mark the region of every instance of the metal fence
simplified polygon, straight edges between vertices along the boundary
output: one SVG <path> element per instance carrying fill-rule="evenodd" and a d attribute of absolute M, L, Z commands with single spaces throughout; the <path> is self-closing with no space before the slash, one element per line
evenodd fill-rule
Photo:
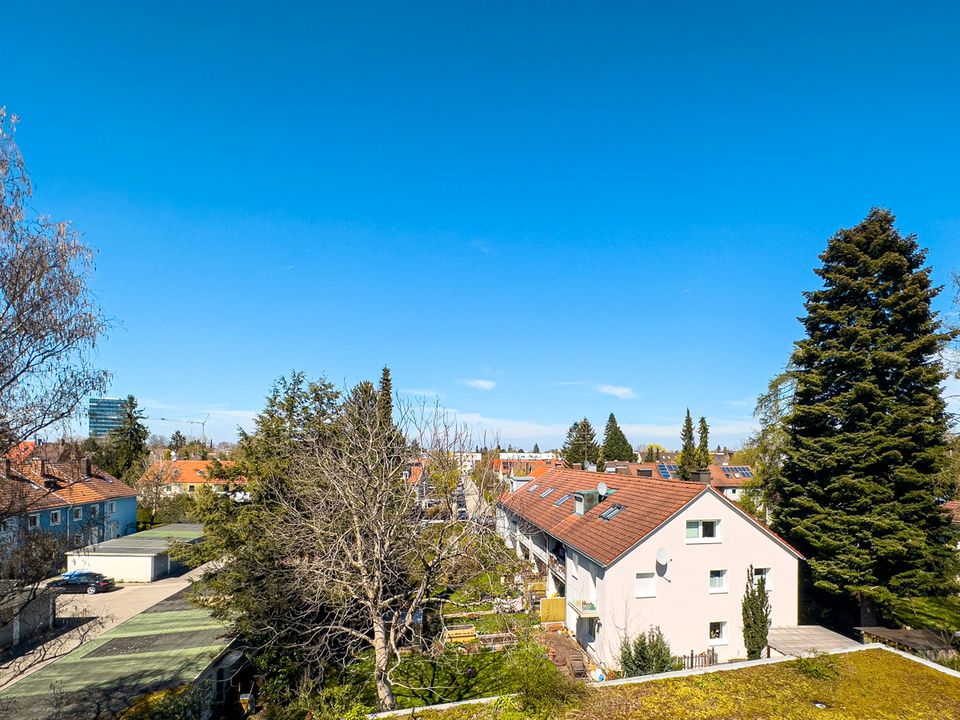
<path fill-rule="evenodd" d="M 717 654 L 715 650 L 711 648 L 704 652 L 698 653 L 692 651 L 688 654 L 674 657 L 679 667 L 682 663 L 682 669 L 692 669 L 703 668 L 718 665 Z"/>

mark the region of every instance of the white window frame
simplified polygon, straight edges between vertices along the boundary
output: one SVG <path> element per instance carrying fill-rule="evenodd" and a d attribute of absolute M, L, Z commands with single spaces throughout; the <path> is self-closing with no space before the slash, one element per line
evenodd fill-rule
<path fill-rule="evenodd" d="M 708 646 L 719 646 L 728 644 L 727 631 L 728 622 L 724 621 L 711 621 L 708 625 Z M 720 634 L 717 638 L 712 637 L 712 625 L 720 624 Z"/>
<path fill-rule="evenodd" d="M 575 552 L 571 551 L 569 555 L 570 560 L 571 564 L 571 570 L 570 574 L 573 579 L 579 579 L 579 555 Z"/>
<path fill-rule="evenodd" d="M 656 571 L 650 571 L 648 572 L 637 572 L 635 575 L 634 597 L 638 599 L 643 598 L 656 598 Z"/>
<path fill-rule="evenodd" d="M 722 522 L 718 519 L 705 519 L 701 520 L 689 520 L 685 521 L 685 544 L 712 544 L 721 543 L 723 539 L 722 530 Z M 714 535 L 711 537 L 703 537 L 703 527 L 704 523 L 714 523 Z M 690 535 L 690 530 L 694 528 L 691 526 L 695 526 L 696 533 L 695 537 Z"/>
<path fill-rule="evenodd" d="M 762 576 L 765 580 L 765 587 L 768 594 L 772 589 L 772 584 L 771 580 L 772 572 L 772 568 L 768 567 L 758 567 L 754 569 L 754 586 L 757 587 L 759 578 L 757 573 L 762 571 Z"/>
<path fill-rule="evenodd" d="M 116 511 L 116 502 L 111 500 L 108 504 L 108 513 L 112 513 Z"/>
<path fill-rule="evenodd" d="M 40 527 L 40 518 L 39 513 L 32 513 L 28 515 L 28 529 L 36 529 Z"/>
<path fill-rule="evenodd" d="M 725 569 L 711 569 L 708 573 L 708 592 L 711 594 L 721 594 L 728 593 L 728 571 Z M 721 584 L 718 586 L 713 585 L 714 573 L 720 573 Z"/>
<path fill-rule="evenodd" d="M 61 524 L 62 517 L 60 509 L 50 510 L 50 522 L 51 526 L 56 526 Z"/>
<path fill-rule="evenodd" d="M 81 521 L 83 517 L 83 511 L 82 507 L 74 507 L 72 510 L 72 517 L 73 521 Z"/>

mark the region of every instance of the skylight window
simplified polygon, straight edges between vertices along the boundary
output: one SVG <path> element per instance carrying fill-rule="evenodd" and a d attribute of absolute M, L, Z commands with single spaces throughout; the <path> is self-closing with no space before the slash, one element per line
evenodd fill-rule
<path fill-rule="evenodd" d="M 624 506 L 619 504 L 615 504 L 605 510 L 599 517 L 603 520 L 610 520 L 618 514 L 624 509 Z"/>
<path fill-rule="evenodd" d="M 571 494 L 568 493 L 563 495 L 553 503 L 555 506 L 559 506 L 571 497 Z"/>
<path fill-rule="evenodd" d="M 545 498 L 549 496 L 550 494 L 554 492 L 555 488 L 549 488 L 540 494 L 540 498 Z"/>
<path fill-rule="evenodd" d="M 532 483 L 527 489 L 528 492 L 532 492 L 536 490 L 539 486 L 539 484 L 537 483 Z"/>

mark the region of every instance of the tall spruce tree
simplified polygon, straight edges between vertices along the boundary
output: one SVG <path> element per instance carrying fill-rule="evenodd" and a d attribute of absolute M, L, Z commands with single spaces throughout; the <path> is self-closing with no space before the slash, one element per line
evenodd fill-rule
<path fill-rule="evenodd" d="M 381 421 L 382 427 L 388 428 L 393 426 L 393 396 L 391 375 L 388 367 L 384 366 L 382 370 L 381 377 L 378 388 L 377 401 L 377 405 L 378 415 Z"/>
<path fill-rule="evenodd" d="M 561 456 L 565 464 L 570 468 L 575 464 L 580 464 L 584 466 L 588 463 L 598 463 L 600 448 L 596 441 L 595 429 L 586 417 L 581 420 L 574 422 L 568 431 L 565 443 L 561 451 Z"/>
<path fill-rule="evenodd" d="M 711 454 L 709 448 L 709 428 L 705 417 L 701 416 L 699 420 L 698 431 L 698 443 L 696 455 L 697 470 L 705 470 L 709 467 L 711 459 Z"/>
<path fill-rule="evenodd" d="M 602 449 L 602 454 L 604 461 L 633 461 L 636 457 L 632 447 L 617 422 L 613 413 L 611 413 L 606 424 Z"/>
<path fill-rule="evenodd" d="M 149 431 L 142 421 L 147 418 L 140 408 L 134 395 L 128 395 L 121 405 L 121 425 L 111 430 L 108 435 L 109 440 L 112 445 L 112 462 L 108 470 L 112 474 L 131 483 L 139 476 L 139 460 L 146 456 Z"/>
<path fill-rule="evenodd" d="M 817 271 L 824 288 L 806 294 L 804 324 L 807 336 L 795 344 L 789 371 L 796 388 L 784 422 L 786 441 L 782 471 L 773 479 L 775 527 L 807 556 L 815 588 L 836 597 L 847 597 L 859 602 L 861 623 L 875 624 L 875 606 L 894 597 L 943 593 L 953 587 L 957 566 L 955 534 L 935 495 L 935 482 L 944 460 L 947 417 L 939 386 L 946 375 L 938 356 L 952 335 L 943 331 L 930 302 L 941 290 L 931 286 L 929 269 L 923 266 L 926 254 L 913 235 L 903 236 L 895 228 L 893 214 L 876 208 L 857 226 L 837 232 L 829 241 Z"/>
<path fill-rule="evenodd" d="M 541 453 L 538 443 L 535 443 L 532 451 L 534 453 Z"/>
<path fill-rule="evenodd" d="M 681 451 L 678 458 L 678 473 L 681 479 L 686 480 L 690 480 L 692 476 L 692 472 L 697 469 L 697 456 L 694 438 L 694 431 L 692 417 L 688 407 L 681 433 Z"/>

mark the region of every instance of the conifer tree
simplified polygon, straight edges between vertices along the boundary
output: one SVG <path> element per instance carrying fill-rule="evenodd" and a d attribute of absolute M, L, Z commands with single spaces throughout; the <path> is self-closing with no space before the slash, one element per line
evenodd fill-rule
<path fill-rule="evenodd" d="M 783 468 L 772 481 L 775 527 L 807 557 L 815 588 L 834 597 L 849 597 L 860 603 L 860 623 L 875 624 L 874 606 L 896 597 L 936 594 L 951 590 L 956 572 L 956 544 L 950 522 L 938 504 L 934 486 L 944 458 L 947 418 L 940 385 L 946 375 L 938 356 L 953 333 L 944 332 L 930 302 L 940 291 L 931 285 L 929 268 L 914 236 L 899 234 L 890 211 L 875 208 L 858 226 L 838 231 L 829 241 L 817 271 L 824 287 L 805 294 L 804 338 L 796 342 L 788 371 L 795 387 L 790 408 L 784 420 L 785 442 Z"/>
<path fill-rule="evenodd" d="M 381 420 L 382 427 L 387 428 L 392 427 L 393 423 L 393 399 L 392 382 L 389 367 L 383 366 L 380 382 L 378 387 L 377 404 L 378 414 Z"/>
<path fill-rule="evenodd" d="M 749 660 L 759 659 L 763 649 L 768 643 L 768 634 L 771 623 L 771 609 L 765 577 L 755 578 L 753 565 L 748 570 L 745 592 L 742 601 L 742 613 L 744 645 L 747 651 L 747 656 Z"/>
<path fill-rule="evenodd" d="M 709 449 L 709 429 L 705 417 L 701 416 L 699 420 L 698 431 L 698 445 L 696 455 L 696 470 L 705 470 L 710 466 L 711 456 Z"/>
<path fill-rule="evenodd" d="M 697 469 L 697 456 L 694 438 L 694 431 L 692 417 L 688 407 L 682 429 L 681 436 L 681 450 L 678 460 L 678 473 L 681 479 L 690 481 L 693 471 Z"/>
<path fill-rule="evenodd" d="M 538 444 L 536 442 L 533 447 L 533 448 L 532 452 L 536 454 L 541 452 Z"/>
<path fill-rule="evenodd" d="M 632 447 L 619 426 L 613 413 L 611 413 L 606 424 L 602 449 L 603 459 L 606 461 L 633 461 L 636 457 Z"/>
<path fill-rule="evenodd" d="M 588 463 L 598 463 L 600 449 L 596 441 L 596 435 L 591 423 L 586 417 L 581 420 L 574 422 L 568 431 L 565 443 L 561 451 L 561 456 L 566 466 L 571 468 L 575 463 L 584 466 Z"/>

